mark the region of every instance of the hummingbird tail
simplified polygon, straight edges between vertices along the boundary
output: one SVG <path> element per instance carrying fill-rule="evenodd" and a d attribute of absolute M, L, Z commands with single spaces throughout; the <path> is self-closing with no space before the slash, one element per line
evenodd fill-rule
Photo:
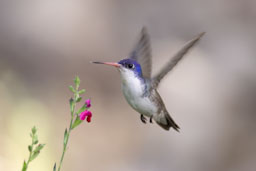
<path fill-rule="evenodd" d="M 157 116 L 162 118 L 158 120 L 156 120 L 156 123 L 164 129 L 168 131 L 170 128 L 171 127 L 178 132 L 179 132 L 180 127 L 179 127 L 171 117 L 168 112 L 164 112 L 162 115 L 161 113 L 162 117 L 161 116 Z"/>

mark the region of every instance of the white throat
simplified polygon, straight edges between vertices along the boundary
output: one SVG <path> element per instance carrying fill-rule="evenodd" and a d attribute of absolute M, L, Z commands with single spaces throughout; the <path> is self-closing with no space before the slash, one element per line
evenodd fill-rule
<path fill-rule="evenodd" d="M 137 77 L 133 71 L 126 69 L 120 69 L 121 78 L 122 82 L 122 87 L 124 95 L 136 97 L 142 96 L 144 94 L 145 84 L 142 83 L 142 80 Z"/>
<path fill-rule="evenodd" d="M 156 113 L 157 109 L 155 105 L 147 96 L 144 96 L 146 86 L 142 81 L 144 80 L 139 79 L 135 74 L 134 72 L 127 69 L 124 69 L 120 68 L 121 77 L 122 83 L 122 90 L 125 97 L 127 101 L 131 106 L 133 108 L 140 113 L 149 117 Z"/>

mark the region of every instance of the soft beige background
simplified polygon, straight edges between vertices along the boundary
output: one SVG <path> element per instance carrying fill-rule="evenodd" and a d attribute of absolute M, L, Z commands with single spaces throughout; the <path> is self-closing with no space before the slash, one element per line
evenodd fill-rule
<path fill-rule="evenodd" d="M 81 86 L 87 90 L 86 98 L 91 97 L 93 117 L 90 124 L 85 123 L 72 132 L 71 138 L 64 162 L 63 171 L 75 170 L 106 171 L 244 171 L 256 171 L 256 123 L 256 67 L 256 21 L 255 0 L 165 0 L 153 1 L 143 0 L 139 1 L 111 0 L 0 0 L 0 170 L 16 171 L 21 169 L 23 160 L 28 157 L 27 146 L 30 142 L 29 131 L 34 124 L 38 127 L 39 140 L 47 144 L 39 157 L 30 165 L 29 170 L 38 171 L 52 170 L 54 162 L 59 160 L 61 154 L 64 129 L 68 126 L 70 118 L 68 100 L 71 95 L 67 87 L 71 84 L 75 75 L 79 75 L 82 81 Z M 126 57 L 133 46 L 142 27 L 146 25 L 151 36 L 153 51 L 153 68 L 155 73 L 176 52 L 183 43 L 202 31 L 208 32 L 200 42 L 162 83 L 159 90 L 169 111 L 181 128 L 180 134 L 172 130 L 166 132 L 155 124 L 142 124 L 137 113 L 129 107 L 122 95 L 119 74 L 114 68 L 90 64 L 89 61 L 117 61 Z"/>

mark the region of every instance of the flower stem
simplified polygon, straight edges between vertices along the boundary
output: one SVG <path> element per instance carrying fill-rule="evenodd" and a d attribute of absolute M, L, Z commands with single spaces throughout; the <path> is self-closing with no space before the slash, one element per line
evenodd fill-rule
<path fill-rule="evenodd" d="M 58 168 L 58 171 L 62 170 L 61 169 L 62 164 L 66 150 L 69 139 L 70 134 L 72 129 L 73 119 L 74 119 L 75 103 L 74 101 L 71 97 L 70 101 L 71 107 L 71 116 L 70 125 L 68 130 L 65 131 L 67 131 L 64 135 L 64 142 L 62 155 L 60 161 Z M 75 100 L 77 99 L 76 94 L 75 92 Z"/>
<path fill-rule="evenodd" d="M 39 143 L 37 133 L 36 135 L 37 130 L 35 126 L 31 129 L 32 131 L 30 135 L 32 139 L 31 145 L 28 146 L 29 154 L 29 156 L 27 161 L 28 162 L 24 161 L 22 169 L 22 171 L 26 171 L 30 162 L 34 160 L 39 154 L 40 152 L 43 148 L 45 144 L 41 144 Z M 34 148 L 35 146 L 35 150 Z"/>
<path fill-rule="evenodd" d="M 69 101 L 70 109 L 71 116 L 70 123 L 68 130 L 66 127 L 64 134 L 63 149 L 59 164 L 57 171 L 60 171 L 61 169 L 65 154 L 67 150 L 67 147 L 70 135 L 72 130 L 82 122 L 82 120 L 79 120 L 79 116 L 78 114 L 85 111 L 87 108 L 87 104 L 84 104 L 76 113 L 75 111 L 76 103 L 80 102 L 82 98 L 82 97 L 79 96 L 85 92 L 85 90 L 83 89 L 79 91 L 80 79 L 77 75 L 74 80 L 75 86 L 74 88 L 71 84 L 71 86 L 69 86 L 69 90 L 73 93 L 73 99 L 72 97 Z M 53 169 L 53 171 L 56 171 L 56 164 L 55 162 Z M 90 105 L 90 100 L 87 100 L 88 105 Z M 76 117 L 75 121 L 74 122 L 74 117 Z"/>
<path fill-rule="evenodd" d="M 22 171 L 26 171 L 31 160 L 32 152 L 33 152 L 33 148 L 34 144 L 33 145 L 33 141 L 32 139 L 31 148 L 31 149 L 28 160 L 25 166 L 23 166 Z"/>

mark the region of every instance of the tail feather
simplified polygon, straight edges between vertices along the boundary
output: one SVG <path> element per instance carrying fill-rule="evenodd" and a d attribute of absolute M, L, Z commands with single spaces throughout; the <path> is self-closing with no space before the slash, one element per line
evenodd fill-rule
<path fill-rule="evenodd" d="M 168 131 L 170 128 L 171 127 L 178 132 L 179 132 L 180 127 L 179 127 L 171 117 L 168 112 L 164 112 L 164 113 L 159 115 L 158 118 L 159 119 L 155 119 L 156 123 L 164 129 Z"/>

